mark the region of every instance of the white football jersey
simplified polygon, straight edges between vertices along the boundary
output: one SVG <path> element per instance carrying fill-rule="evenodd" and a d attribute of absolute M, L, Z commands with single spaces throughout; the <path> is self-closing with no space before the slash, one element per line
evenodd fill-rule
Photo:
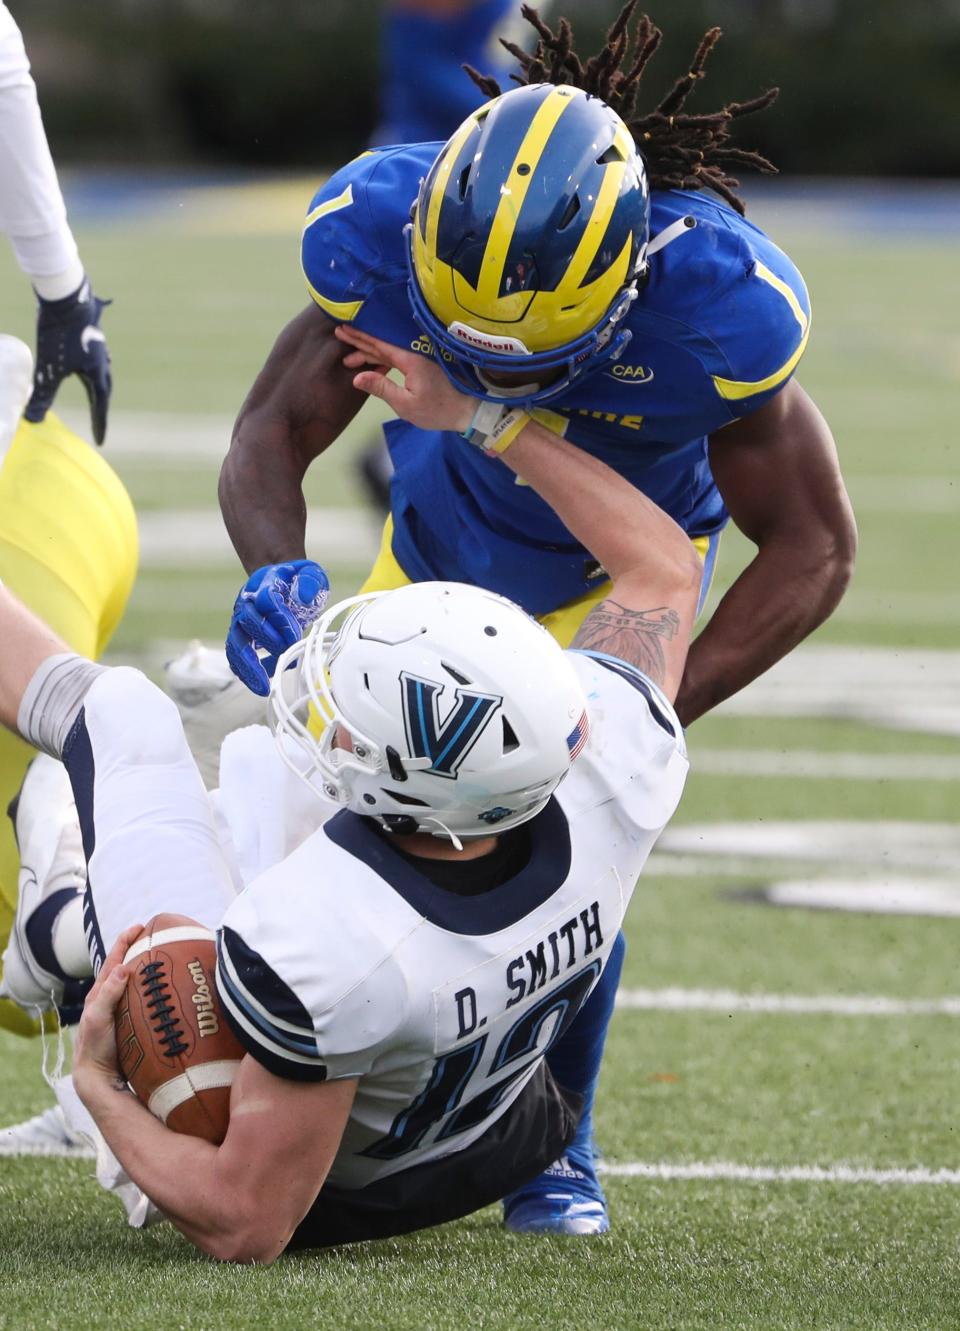
<path fill-rule="evenodd" d="M 252 1055 L 277 1075 L 304 1080 L 360 1078 L 348 1125 L 329 1178 L 336 1187 L 359 1188 L 391 1173 L 450 1154 L 472 1143 L 513 1102 L 552 1043 L 568 1028 L 593 988 L 608 958 L 643 863 L 679 800 L 687 769 L 681 726 L 665 697 L 640 671 L 614 658 L 571 652 L 589 701 L 589 731 L 582 752 L 546 809 L 529 824 L 533 846 L 528 863 L 512 878 L 477 896 L 459 895 L 434 884 L 365 819 L 340 810 L 281 862 L 263 873 L 228 907 L 219 936 L 218 987 L 234 1026 Z"/>
<path fill-rule="evenodd" d="M 159 912 L 183 913 L 214 930 L 235 894 L 267 868 L 279 863 L 338 807 L 317 797 L 285 764 L 268 729 L 260 724 L 230 733 L 222 743 L 222 789 L 208 793 L 189 749 L 175 704 L 139 671 L 115 666 L 93 680 L 62 755 L 72 783 L 88 866 L 89 893 L 84 907 L 90 951 L 98 966 L 122 930 Z"/>

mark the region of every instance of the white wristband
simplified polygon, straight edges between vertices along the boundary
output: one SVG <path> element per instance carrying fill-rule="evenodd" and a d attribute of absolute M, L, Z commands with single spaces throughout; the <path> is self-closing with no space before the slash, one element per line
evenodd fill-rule
<path fill-rule="evenodd" d="M 487 439 L 493 432 L 504 413 L 505 409 L 503 404 L 481 400 L 467 429 L 462 432 L 461 437 L 471 444 L 482 448 L 486 448 Z"/>

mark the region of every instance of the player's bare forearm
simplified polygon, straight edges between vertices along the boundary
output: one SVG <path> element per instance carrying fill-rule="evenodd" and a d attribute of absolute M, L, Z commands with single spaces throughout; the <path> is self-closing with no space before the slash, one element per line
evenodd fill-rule
<path fill-rule="evenodd" d="M 247 572 L 264 565 L 304 557 L 306 507 L 302 492 L 303 477 L 311 462 L 338 437 L 364 401 L 364 395 L 354 390 L 351 374 L 342 368 L 342 348 L 333 335 L 334 324 L 313 305 L 302 312 L 283 330 L 241 409 L 220 477 L 219 494 L 224 522 Z"/>
<path fill-rule="evenodd" d="M 807 545 L 768 544 L 729 589 L 708 624 L 691 646 L 676 708 L 683 724 L 688 725 L 725 699 L 740 691 L 792 650 L 832 613 L 842 596 L 849 579 L 849 565 L 826 550 L 818 560 Z"/>
<path fill-rule="evenodd" d="M 230 538 L 247 573 L 266 564 L 305 557 L 306 504 L 302 492 L 303 477 L 306 469 L 294 449 L 289 434 L 282 428 L 268 428 L 257 417 L 240 417 L 220 475 L 219 498 L 222 515 Z"/>
<path fill-rule="evenodd" d="M 676 610 L 666 607 L 644 610 L 631 609 L 613 597 L 608 597 L 594 607 L 576 635 L 573 645 L 577 649 L 601 652 L 634 664 L 662 688 L 668 682 L 668 647 L 681 630 L 680 618 Z"/>
<path fill-rule="evenodd" d="M 264 1171 L 256 1172 L 257 1158 L 267 1156 L 267 1181 L 275 1171 L 266 1151 L 256 1149 L 256 1132 L 264 1133 L 265 1123 L 253 1124 L 241 1109 L 236 1129 L 230 1123 L 224 1144 L 218 1147 L 197 1137 L 172 1132 L 129 1091 L 119 1072 L 116 1038 L 116 1012 L 131 977 L 123 958 L 142 929 L 133 924 L 116 938 L 86 999 L 76 1038 L 73 1072 L 74 1087 L 113 1152 L 131 1179 L 197 1247 L 214 1257 L 236 1260 L 270 1260 L 282 1250 L 292 1230 L 268 1223 L 272 1218 L 264 1187 Z M 246 1064 L 253 1060 L 243 1060 L 231 1091 L 231 1114 L 237 1112 Z M 274 1107 L 267 1103 L 253 1107 L 269 1113 Z M 283 1137 L 279 1127 L 265 1141 Z"/>
<path fill-rule="evenodd" d="M 504 461 L 548 502 L 574 536 L 601 562 L 613 581 L 612 594 L 590 612 L 573 641 L 574 648 L 604 652 L 637 666 L 673 699 L 680 683 L 694 619 L 701 577 L 700 564 L 685 533 L 665 512 L 606 464 L 552 434 L 536 422 L 527 425 L 503 456 Z"/>
<path fill-rule="evenodd" d="M 134 923 L 116 938 L 86 999 L 76 1038 L 73 1071 L 75 1090 L 128 1175 L 192 1241 L 209 1253 L 236 1220 L 237 1202 L 228 1189 L 215 1188 L 214 1171 L 219 1149 L 197 1138 L 175 1134 L 150 1113 L 129 1090 L 119 1072 L 116 1038 L 116 1011 L 131 976 L 123 960 L 142 927 Z"/>
<path fill-rule="evenodd" d="M 294 1231 L 318 1195 L 340 1143 L 355 1093 L 356 1081 L 347 1079 L 305 1084 L 276 1078 L 249 1056 L 243 1058 L 231 1088 L 230 1113 L 226 1136 L 220 1146 L 167 1129 L 126 1087 L 119 1074 L 116 1041 L 116 1012 L 130 977 L 122 959 L 142 928 L 135 924 L 118 936 L 86 999 L 75 1046 L 73 1078 L 76 1091 L 127 1174 L 186 1237 L 209 1256 L 236 1262 L 270 1262 L 283 1251 Z"/>
<path fill-rule="evenodd" d="M 234 1084 L 227 1137 L 221 1146 L 169 1130 L 118 1079 L 88 1067 L 74 1074 L 78 1092 L 112 1151 L 132 1180 L 193 1244 L 218 1260 L 267 1263 L 279 1256 L 320 1191 L 339 1144 L 355 1093 L 355 1081 L 337 1081 L 315 1085 L 282 1082 L 246 1057 Z"/>
<path fill-rule="evenodd" d="M 3 650 L 0 654 L 0 723 L 15 731 L 20 703 L 27 686 L 40 664 L 48 657 L 69 650 L 66 643 L 0 583 L 0 640 L 3 644 Z"/>
<path fill-rule="evenodd" d="M 685 534 L 667 514 L 608 465 L 567 442 L 530 417 L 501 454 L 499 459 L 527 483 L 551 506 L 572 534 L 600 561 L 613 579 L 642 570 L 652 584 L 688 584 L 699 570 Z M 349 327 L 340 326 L 336 335 L 350 348 L 344 365 L 358 371 L 354 381 L 358 388 L 387 402 L 402 418 L 422 428 L 463 431 L 471 421 L 477 402 L 453 386 L 436 363 Z M 404 376 L 403 384 L 393 383 L 387 375 L 392 368 Z"/>
<path fill-rule="evenodd" d="M 688 539 L 679 526 L 651 500 L 608 465 L 557 436 L 536 421 L 529 422 L 502 456 L 502 462 L 536 491 L 557 514 L 570 532 L 603 566 L 614 583 L 629 572 L 645 571 L 651 583 L 668 587 L 679 581 L 686 585 L 699 570 Z"/>
<path fill-rule="evenodd" d="M 148 1111 L 119 1078 L 89 1077 L 77 1081 L 77 1090 L 107 1143 L 130 1178 L 192 1243 L 211 1256 L 229 1257 L 231 1248 L 239 1246 L 239 1235 L 243 1222 L 242 1199 L 223 1187 L 217 1175 L 218 1148 L 198 1138 L 174 1133 Z"/>
<path fill-rule="evenodd" d="M 667 514 L 607 464 L 573 446 L 530 417 L 511 440 L 501 440 L 500 459 L 551 506 L 574 537 L 599 560 L 614 581 L 612 596 L 587 617 L 573 645 L 606 651 L 642 668 L 661 686 L 671 701 L 676 695 L 690 638 L 701 579 L 701 567 L 685 534 Z M 337 337 L 353 348 L 344 363 L 357 371 L 355 385 L 387 402 L 403 418 L 421 427 L 464 431 L 474 411 L 472 400 L 456 390 L 437 364 L 352 329 L 338 328 Z M 390 381 L 388 370 L 398 369 L 405 378 L 402 385 Z"/>
<path fill-rule="evenodd" d="M 856 549 L 856 526 L 841 475 L 831 433 L 819 411 L 797 383 L 791 382 L 770 404 L 752 416 L 718 433 L 711 439 L 710 466 L 735 524 L 757 545 L 757 555 L 728 590 L 710 620 L 691 647 L 677 702 L 679 718 L 687 725 L 771 667 L 828 617 L 840 600 L 852 574 Z"/>

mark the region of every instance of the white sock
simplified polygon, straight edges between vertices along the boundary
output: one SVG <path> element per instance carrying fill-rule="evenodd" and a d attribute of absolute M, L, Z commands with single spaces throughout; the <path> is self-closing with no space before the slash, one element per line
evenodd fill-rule
<path fill-rule="evenodd" d="M 83 915 L 83 892 L 77 892 L 76 897 L 66 905 L 56 918 L 52 933 L 52 948 L 58 964 L 66 975 L 76 979 L 86 978 L 93 975 L 93 967 L 90 958 L 84 930 Z"/>
<path fill-rule="evenodd" d="M 46 754 L 59 759 L 74 721 L 84 705 L 86 695 L 93 682 L 108 669 L 71 652 L 48 656 L 37 668 L 22 696 L 17 716 L 17 729 L 22 737 Z"/>

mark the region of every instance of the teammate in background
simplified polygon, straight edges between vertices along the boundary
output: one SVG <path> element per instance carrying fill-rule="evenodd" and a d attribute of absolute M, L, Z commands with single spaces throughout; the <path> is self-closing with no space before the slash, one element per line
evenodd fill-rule
<path fill-rule="evenodd" d="M 105 434 L 111 385 L 107 346 L 98 325 L 104 302 L 92 295 L 70 227 L 46 138 L 21 34 L 5 3 L 0 0 L 0 230 L 9 235 L 17 261 L 32 283 L 38 299 L 37 366 L 20 340 L 0 335 L 0 577 L 79 652 L 96 658 L 102 651 L 122 613 L 133 582 L 137 557 L 136 525 L 129 498 L 112 469 L 48 410 L 64 377 L 79 374 L 89 397 L 93 435 L 99 445 Z M 0 817 L 0 946 L 5 944 L 18 894 L 19 860 L 11 823 Z M 19 740 L 0 734 L 0 810 L 5 811 L 17 795 L 33 752 Z M 10 987 L 0 982 L 0 1026 L 28 1033 L 38 1024 L 3 996 Z M 77 858 L 82 881 L 82 855 Z"/>
<path fill-rule="evenodd" d="M 497 38 L 515 35 L 517 8 L 514 0 L 387 0 L 381 24 L 381 120 L 373 139 L 379 144 L 400 144 L 444 139 L 482 100 L 482 96 L 463 74 L 464 63 L 490 71 L 496 77 L 507 78 L 513 65 Z"/>
<path fill-rule="evenodd" d="M 89 397 L 93 434 L 98 444 L 104 438 L 111 385 L 107 347 L 98 325 L 103 303 L 91 294 L 72 234 L 47 143 L 21 33 L 5 4 L 0 0 L 0 230 L 9 235 L 18 263 L 32 283 L 38 299 L 37 367 L 26 345 L 0 333 L 0 578 L 40 613 L 77 652 L 99 656 L 121 616 L 134 579 L 137 556 L 136 524 L 129 498 L 112 469 L 48 410 L 64 377 L 79 374 Z M 11 822 L 0 817 L 0 947 L 6 942 L 18 896 L 19 859 Z M 34 750 L 6 732 L 0 736 L 0 810 L 5 811 L 19 791 Z M 33 1034 L 38 1021 L 12 1002 L 9 984 L 0 979 L 0 1027 Z M 77 846 L 76 873 L 82 882 L 82 857 Z M 17 987 L 15 997 L 25 1000 L 29 995 Z"/>
<path fill-rule="evenodd" d="M 610 468 L 530 420 L 491 464 L 522 478 L 608 568 L 612 594 L 587 617 L 574 651 L 565 652 L 517 606 L 480 590 L 450 582 L 408 587 L 332 607 L 280 665 L 271 702 L 283 759 L 338 813 L 236 898 L 206 794 L 171 703 L 135 670 L 100 668 L 77 657 L 5 593 L 0 594 L 0 635 L 16 649 L 0 657 L 0 718 L 68 766 L 90 856 L 88 933 L 104 964 L 81 1019 L 73 1071 L 75 1088 L 128 1175 L 195 1245 L 219 1259 L 269 1262 L 285 1249 L 379 1238 L 450 1220 L 492 1202 L 558 1158 L 573 1138 L 582 1089 L 563 1076 L 571 1041 L 603 1046 L 594 996 L 604 994 L 603 1030 L 612 1010 L 619 928 L 642 864 L 679 799 L 687 767 L 681 729 L 672 708 L 695 616 L 701 569 L 686 537 L 671 519 Z M 119 962 L 142 920 L 160 910 L 186 913 L 218 931 L 218 989 L 233 1029 L 248 1051 L 233 1085 L 230 1124 L 222 1147 L 172 1133 L 118 1082 L 114 1011 L 128 973 Z M 350 332 L 352 362 L 394 366 L 406 376 L 397 389 L 377 369 L 358 372 L 357 389 L 382 394 L 410 419 L 435 428 L 465 429 L 474 408 L 431 361 Z M 242 802 L 270 795 L 270 766 L 244 764 L 234 790 Z M 583 1201 L 583 1231 L 598 1232 L 601 1206 Z M 310 706 L 319 706 L 328 723 L 319 741 L 310 732 Z M 250 835 L 242 813 L 231 832 Z"/>
<path fill-rule="evenodd" d="M 444 140 L 464 117 L 483 103 L 483 94 L 464 74 L 465 64 L 483 69 L 498 79 L 506 80 L 514 63 L 499 38 L 524 36 L 515 0 L 388 0 L 381 24 L 381 121 L 373 137 L 374 146 Z M 365 448 L 356 461 L 357 474 L 371 503 L 384 517 L 388 514 L 393 466 L 383 438 L 379 436 Z"/>
<path fill-rule="evenodd" d="M 720 32 L 709 30 L 685 73 L 656 108 L 637 112 L 641 80 L 661 35 L 645 17 L 629 41 L 630 0 L 595 58 L 580 60 L 565 20 L 555 34 L 526 6 L 540 42 L 532 57 L 513 47 L 527 85 L 505 94 L 487 78 L 478 80 L 489 101 L 444 144 L 427 143 L 366 154 L 334 175 L 313 199 L 303 234 L 302 257 L 313 304 L 283 331 L 241 411 L 221 477 L 221 507 L 237 551 L 252 576 L 237 601 L 226 650 L 237 675 L 262 694 L 276 658 L 312 618 L 310 577 L 303 577 L 305 515 L 301 481 L 309 464 L 337 438 L 363 402 L 335 336 L 338 323 L 413 350 L 474 398 L 475 414 L 466 432 L 397 419 L 385 428 L 396 469 L 383 545 L 364 590 L 391 588 L 422 580 L 456 578 L 507 595 L 541 620 L 564 646 L 572 642 L 589 612 L 609 595 L 608 569 L 540 498 L 472 445 L 485 438 L 504 447 L 529 418 L 606 462 L 657 502 L 686 531 L 703 564 L 701 601 L 707 592 L 719 535 L 729 515 L 758 548 L 692 646 L 676 704 L 686 725 L 770 667 L 832 612 L 851 573 L 856 533 L 829 428 L 792 376 L 807 343 L 811 310 L 802 278 L 786 255 L 744 217 L 731 164 L 771 169 L 761 156 L 729 145 L 731 122 L 772 102 L 776 91 L 699 116 L 684 108 Z M 556 1178 L 542 1179 L 543 1228 L 556 1226 Z"/>
<path fill-rule="evenodd" d="M 31 282 L 38 300 L 37 351 L 33 391 L 24 413 L 30 422 L 42 423 L 63 380 L 74 373 L 81 379 L 89 400 L 93 438 L 98 445 L 104 441 L 111 388 L 110 359 L 99 321 L 105 302 L 94 295 L 83 268 L 72 232 L 43 127 L 35 87 L 21 34 L 4 1 L 0 0 L 0 230 L 10 237 L 17 263 Z"/>
<path fill-rule="evenodd" d="M 107 461 L 49 411 L 37 425 L 21 419 L 32 385 L 32 358 L 28 347 L 13 337 L 0 335 L 0 580 L 33 608 L 72 649 L 94 659 L 101 654 L 120 620 L 135 579 L 138 547 L 135 515 L 127 491 Z M 35 750 L 16 736 L 0 730 L 0 950 L 6 945 L 18 896 L 28 908 L 38 902 L 39 887 L 29 870 L 21 867 L 12 821 L 2 814 L 15 805 Z M 0 970 L 0 1027 L 28 1035 L 37 1031 L 36 1005 L 49 1006 L 49 993 L 31 975 Z M 47 910 L 62 909 L 75 902 L 85 880 L 81 847 L 67 824 L 58 825 L 53 809 L 45 816 L 43 792 L 56 775 L 32 772 L 42 836 L 64 836 L 74 850 L 72 864 L 66 855 L 59 897 Z M 30 1129 L 21 1145 L 35 1149 L 50 1145 L 45 1128 L 58 1129 L 45 1121 Z M 71 1004 L 70 988 L 57 994 L 59 1004 Z"/>

